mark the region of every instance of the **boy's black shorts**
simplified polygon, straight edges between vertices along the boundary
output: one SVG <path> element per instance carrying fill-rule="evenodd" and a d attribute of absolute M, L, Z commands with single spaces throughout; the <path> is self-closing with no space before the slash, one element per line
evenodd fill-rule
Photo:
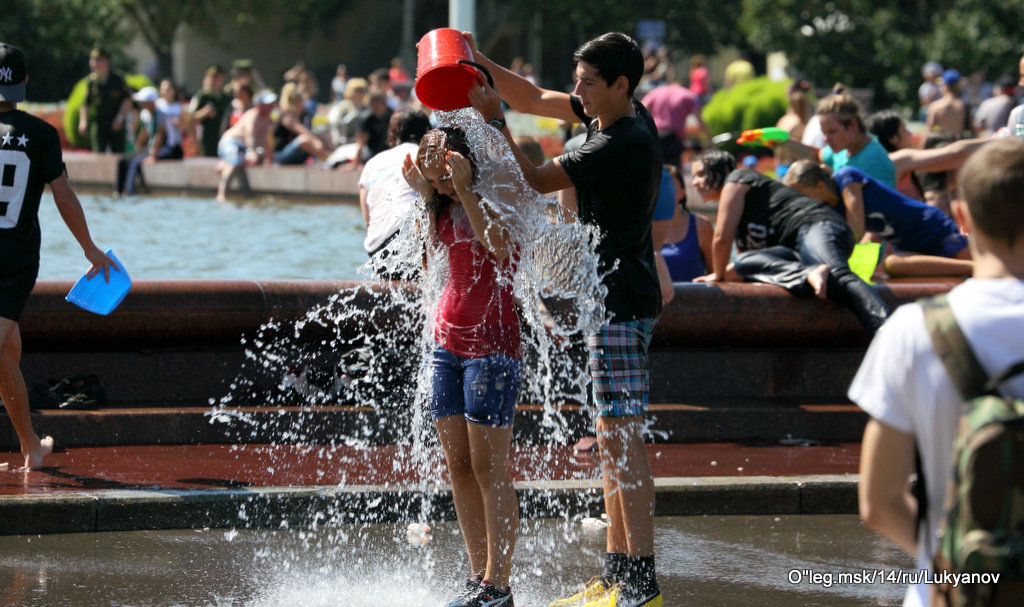
<path fill-rule="evenodd" d="M 0 274 L 0 317 L 18 322 L 28 297 L 35 284 L 38 274 L 39 267 L 38 262 L 34 261 L 20 268 L 10 271 L 5 267 Z"/>

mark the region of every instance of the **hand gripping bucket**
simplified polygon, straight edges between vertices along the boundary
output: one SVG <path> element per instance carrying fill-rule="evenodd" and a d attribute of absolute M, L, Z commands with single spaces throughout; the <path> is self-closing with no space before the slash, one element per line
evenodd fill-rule
<path fill-rule="evenodd" d="M 106 255 L 115 263 L 116 267 L 109 270 L 109 283 L 104 277 L 103 272 L 98 272 L 90 278 L 87 272 L 81 277 L 66 296 L 65 300 L 91 312 L 101 315 L 107 315 L 117 307 L 129 292 L 132 282 L 121 261 L 116 257 L 111 249 L 106 249 Z"/>
<path fill-rule="evenodd" d="M 478 77 L 477 70 L 485 74 L 492 87 L 493 78 L 487 69 L 473 61 L 472 51 L 468 43 L 458 30 L 450 28 L 439 28 L 426 33 L 417 44 L 418 58 L 415 90 L 417 98 L 425 105 L 436 110 L 449 111 L 469 106 L 468 92 L 477 82 Z"/>

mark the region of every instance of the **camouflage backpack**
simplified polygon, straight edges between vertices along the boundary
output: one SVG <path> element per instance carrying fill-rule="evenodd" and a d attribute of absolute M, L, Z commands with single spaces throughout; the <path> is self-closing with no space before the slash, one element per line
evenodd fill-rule
<path fill-rule="evenodd" d="M 993 605 L 1020 605 L 1024 600 L 1024 399 L 1003 397 L 998 392 L 999 385 L 1024 371 L 1024 361 L 1018 362 L 993 378 L 988 377 L 955 320 L 945 295 L 921 300 L 927 326 L 935 349 L 964 401 L 954 446 L 951 478 L 945 504 L 945 514 L 939 526 L 937 547 L 932 570 L 932 604 L 956 606 Z"/>

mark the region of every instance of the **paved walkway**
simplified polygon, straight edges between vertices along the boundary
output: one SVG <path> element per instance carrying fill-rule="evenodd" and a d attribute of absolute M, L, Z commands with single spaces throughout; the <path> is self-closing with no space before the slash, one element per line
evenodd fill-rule
<path fill-rule="evenodd" d="M 166 528 L 276 526 L 286 519 L 298 525 L 329 503 L 355 521 L 361 514 L 382 509 L 382 497 L 390 503 L 415 502 L 440 491 L 438 517 L 450 515 L 443 483 L 443 462 L 438 458 L 417 467 L 404 448 L 393 446 L 360 448 L 253 445 L 160 445 L 74 448 L 53 454 L 42 471 L 21 471 L 18 453 L 0 453 L 0 464 L 8 463 L 8 470 L 0 470 L 0 534 Z M 850 513 L 856 511 L 856 475 L 860 444 L 758 446 L 719 443 L 713 444 L 650 444 L 647 451 L 657 481 L 657 514 L 794 513 Z M 552 516 L 564 510 L 578 511 L 600 500 L 599 468 L 594 453 L 574 453 L 571 448 L 541 449 L 518 446 L 513 453 L 513 470 L 525 516 Z M 261 516 L 246 515 L 246 504 L 261 503 Z"/>

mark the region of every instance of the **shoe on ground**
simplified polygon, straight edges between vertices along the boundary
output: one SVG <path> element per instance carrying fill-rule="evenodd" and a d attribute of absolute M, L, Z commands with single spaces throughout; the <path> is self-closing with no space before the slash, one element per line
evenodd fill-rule
<path fill-rule="evenodd" d="M 479 575 L 473 574 L 465 583 L 465 588 L 459 596 L 448 603 L 445 607 L 461 607 L 474 597 L 475 597 L 482 583 L 482 579 Z"/>
<path fill-rule="evenodd" d="M 567 598 L 561 599 L 550 603 L 548 607 L 583 607 L 606 596 L 611 589 L 604 581 L 601 577 L 594 577 L 585 584 L 582 590 Z"/>
<path fill-rule="evenodd" d="M 584 603 L 584 607 L 663 607 L 663 598 L 660 592 L 647 596 L 635 596 L 627 592 L 622 584 L 617 584 L 610 589 L 604 596 L 593 601 Z"/>
<path fill-rule="evenodd" d="M 514 607 L 513 596 L 510 589 L 506 590 L 500 590 L 489 584 L 481 583 L 475 595 L 469 598 L 465 602 L 457 603 L 458 607 Z"/>

